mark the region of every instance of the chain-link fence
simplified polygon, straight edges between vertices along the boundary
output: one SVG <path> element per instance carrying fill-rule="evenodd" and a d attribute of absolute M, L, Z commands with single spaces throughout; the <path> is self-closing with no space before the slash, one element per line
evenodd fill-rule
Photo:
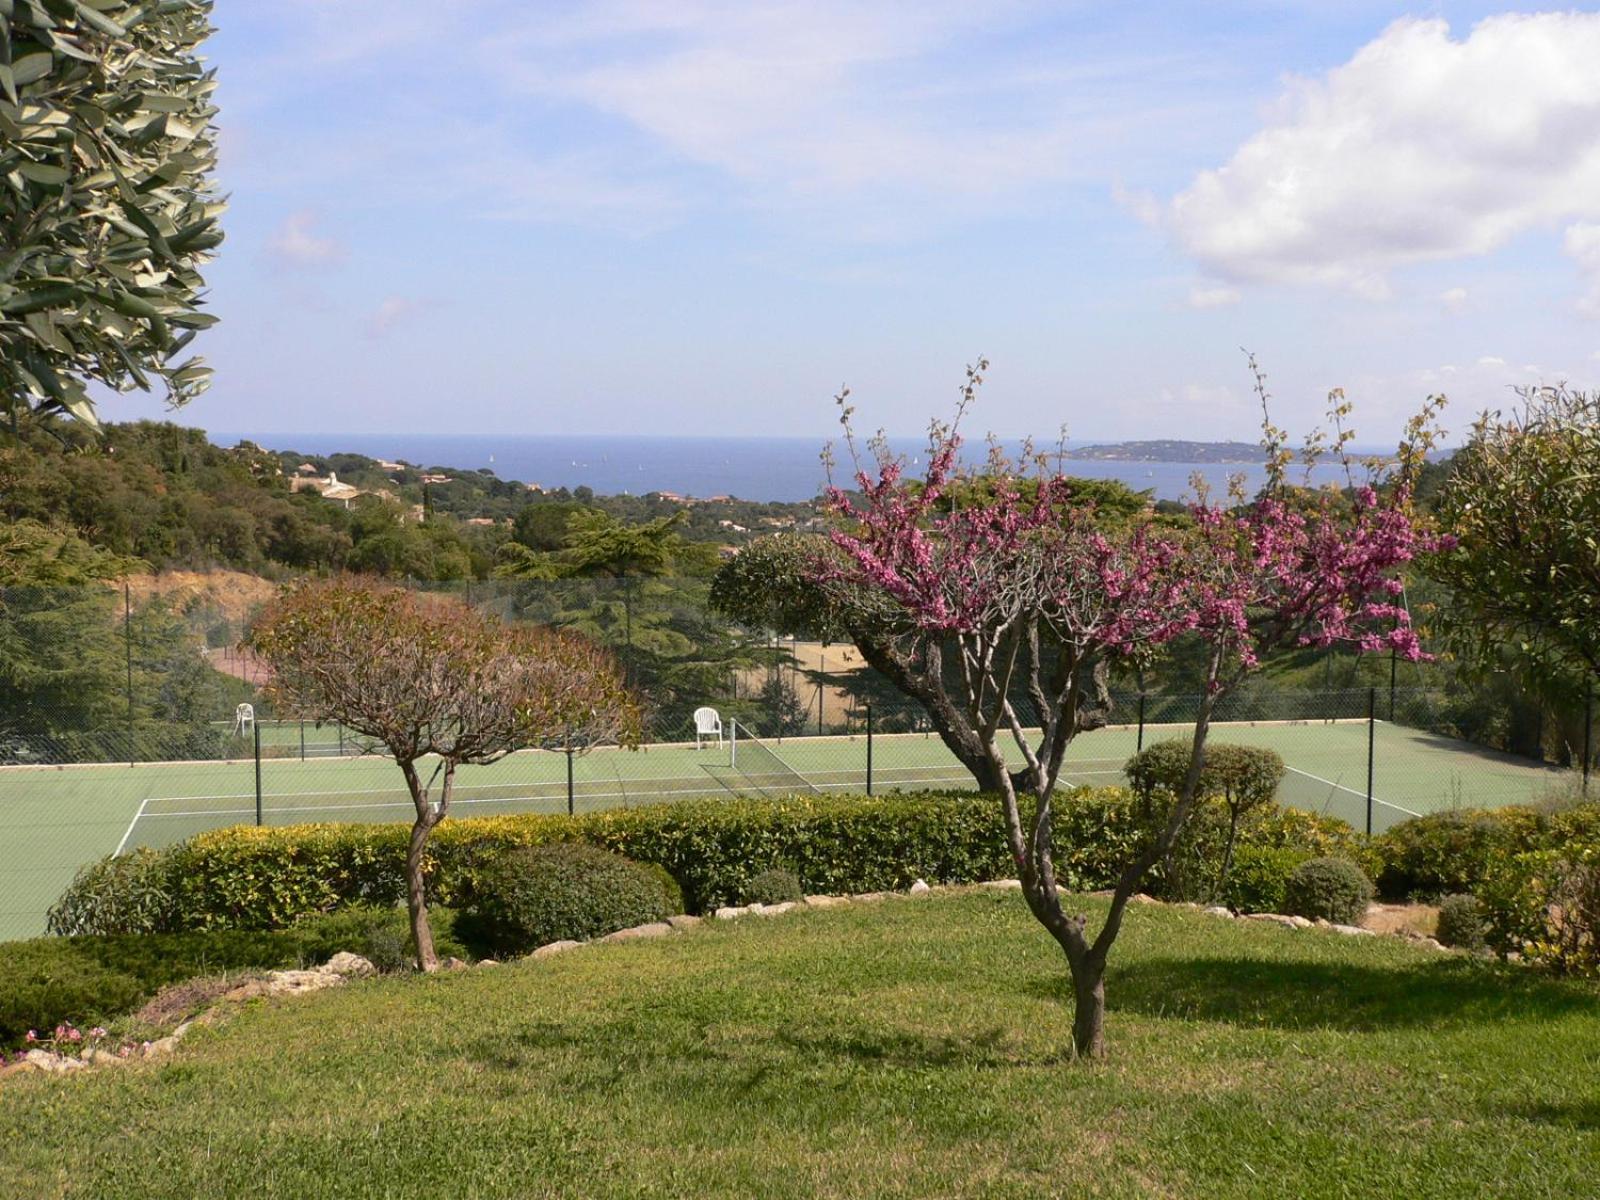
<path fill-rule="evenodd" d="M 410 819 L 413 801 L 384 749 L 342 727 L 274 715 L 260 690 L 264 672 L 242 646 L 253 609 L 203 596 L 180 599 L 108 589 L 0 591 L 0 937 L 37 933 L 46 909 L 79 866 L 104 854 L 164 844 L 225 825 Z M 975 776 L 937 733 L 925 710 L 868 667 L 852 647 L 816 644 L 741 628 L 710 612 L 705 579 L 472 584 L 461 597 L 512 620 L 535 620 L 577 629 L 613 648 L 649 714 L 639 747 L 545 745 L 460 771 L 453 806 L 456 815 L 577 811 L 713 795 L 972 788 Z M 1381 662 L 1365 664 L 1366 686 L 1276 687 L 1270 670 L 1216 706 L 1211 737 L 1274 749 L 1287 764 L 1279 799 L 1378 832 L 1413 814 L 1582 795 L 1596 748 L 1592 705 L 1558 705 L 1433 681 Z M 1122 680 L 1107 725 L 1075 739 L 1061 776 L 1066 785 L 1120 784 L 1128 757 L 1158 740 L 1190 737 L 1201 698 L 1192 691 L 1131 686 Z M 1350 681 L 1347 659 L 1301 670 L 1301 678 Z"/>

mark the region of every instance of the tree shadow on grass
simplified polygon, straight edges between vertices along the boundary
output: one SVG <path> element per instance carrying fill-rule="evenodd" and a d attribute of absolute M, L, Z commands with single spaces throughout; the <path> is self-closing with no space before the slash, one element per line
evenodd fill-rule
<path fill-rule="evenodd" d="M 1589 1131 L 1600 1131 L 1600 1100 L 1585 1100 L 1569 1103 L 1542 1103 L 1511 1106 L 1501 1111 L 1515 1118 L 1559 1127 Z"/>
<path fill-rule="evenodd" d="M 961 1036 L 929 1036 L 901 1029 L 863 1028 L 808 1034 L 785 1031 L 777 1035 L 778 1042 L 808 1058 L 848 1058 L 864 1064 L 926 1069 L 995 1069 L 1028 1066 L 1052 1066 L 1070 1060 L 1070 1053 L 1021 1054 L 1001 1027 Z"/>
<path fill-rule="evenodd" d="M 1421 1026 L 1487 1024 L 1512 1019 L 1552 1019 L 1568 1014 L 1600 1012 L 1600 994 L 1590 985 L 1532 977 L 1520 969 L 1453 957 L 1411 966 L 1390 967 L 1213 957 L 1189 958 L 1164 957 L 1111 965 L 1106 986 L 1109 1010 L 1256 1027 L 1364 1031 Z M 1058 979 L 1035 979 L 1029 991 L 1064 998 L 1070 994 L 1064 974 Z"/>

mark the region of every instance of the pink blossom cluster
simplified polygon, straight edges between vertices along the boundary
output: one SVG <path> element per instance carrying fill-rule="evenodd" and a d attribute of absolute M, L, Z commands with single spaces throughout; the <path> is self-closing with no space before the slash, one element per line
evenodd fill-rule
<path fill-rule="evenodd" d="M 858 469 L 859 502 L 837 487 L 828 496 L 846 525 L 832 536 L 848 564 L 833 573 L 891 598 L 918 627 L 928 633 L 996 637 L 1033 619 L 1081 654 L 1131 655 L 1194 631 L 1218 649 L 1217 679 L 1229 663 L 1244 671 L 1256 667 L 1263 652 L 1276 647 L 1348 643 L 1363 651 L 1390 649 L 1410 661 L 1424 656 L 1401 599 L 1400 567 L 1440 542 L 1416 520 L 1404 479 L 1381 492 L 1370 486 L 1341 491 L 1270 491 L 1252 501 L 1226 506 L 1203 498 L 1190 505 L 1191 529 L 1164 528 L 1138 518 L 1119 526 L 1100 520 L 1092 505 L 1074 500 L 1071 482 L 1056 472 L 1028 474 L 992 457 L 988 474 L 963 476 L 958 472 L 959 435 L 948 429 L 937 431 L 921 484 L 907 483 L 901 461 L 880 449 L 874 470 Z"/>

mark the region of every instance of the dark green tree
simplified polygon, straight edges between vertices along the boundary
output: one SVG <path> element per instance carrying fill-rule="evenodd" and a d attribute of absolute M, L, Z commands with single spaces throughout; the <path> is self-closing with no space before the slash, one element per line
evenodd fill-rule
<path fill-rule="evenodd" d="M 170 403 L 181 406 L 205 387 L 209 372 L 199 359 L 181 357 L 192 335 L 215 320 L 201 310 L 204 284 L 199 270 L 223 238 L 217 224 L 224 204 L 210 181 L 215 162 L 213 79 L 195 53 L 209 32 L 210 0 L 8 0 L 0 5 L 0 398 L 15 424 L 20 411 L 61 412 L 92 424 L 96 417 L 87 384 L 95 382 L 121 390 L 163 383 Z"/>

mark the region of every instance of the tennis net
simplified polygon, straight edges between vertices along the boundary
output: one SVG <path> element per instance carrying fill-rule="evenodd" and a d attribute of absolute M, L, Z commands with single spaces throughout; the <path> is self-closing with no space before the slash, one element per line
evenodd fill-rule
<path fill-rule="evenodd" d="M 753 792 L 765 796 L 791 795 L 797 793 L 817 793 L 820 789 L 787 762 L 748 727 L 735 720 L 730 723 L 729 753 L 727 766 L 705 764 L 706 770 L 726 788 L 737 793 Z"/>

